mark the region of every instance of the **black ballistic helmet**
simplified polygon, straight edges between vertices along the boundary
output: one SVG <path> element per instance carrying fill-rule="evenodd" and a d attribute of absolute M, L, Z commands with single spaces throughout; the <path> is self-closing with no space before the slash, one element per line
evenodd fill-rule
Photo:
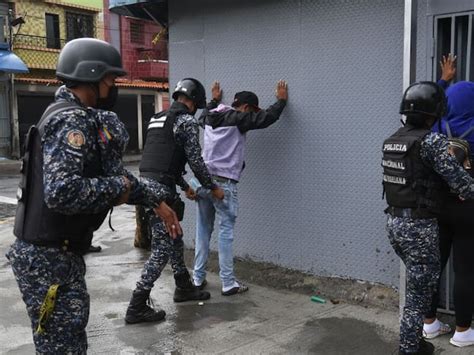
<path fill-rule="evenodd" d="M 422 82 L 414 83 L 407 88 L 404 94 L 400 107 L 400 113 L 408 116 L 410 115 L 419 114 L 431 116 L 436 118 L 440 118 L 445 114 L 446 108 L 446 97 L 444 91 L 440 86 L 433 82 L 424 81 Z"/>
<path fill-rule="evenodd" d="M 68 42 L 61 51 L 59 57 L 56 71 L 56 75 L 61 81 L 84 82 L 98 82 L 107 74 L 115 74 L 118 76 L 124 76 L 126 73 L 123 68 L 120 53 L 110 44 L 104 41 L 92 38 L 79 38 Z"/>
<path fill-rule="evenodd" d="M 183 94 L 195 103 L 198 109 L 202 109 L 206 107 L 206 95 L 205 90 L 202 84 L 198 80 L 191 78 L 187 78 L 180 80 L 177 84 L 172 96 L 173 99 L 176 100 L 180 94 Z"/>

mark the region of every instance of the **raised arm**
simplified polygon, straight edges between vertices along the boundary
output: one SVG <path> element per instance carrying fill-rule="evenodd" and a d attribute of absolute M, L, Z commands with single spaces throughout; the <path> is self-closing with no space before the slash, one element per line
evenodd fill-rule
<path fill-rule="evenodd" d="M 214 109 L 218 106 L 222 99 L 222 89 L 220 88 L 220 84 L 218 81 L 214 81 L 211 88 L 212 98 L 211 100 L 203 111 L 198 119 L 199 125 L 202 128 L 204 128 L 206 123 L 206 116 L 210 113 L 208 112 Z"/>
<path fill-rule="evenodd" d="M 441 72 L 442 74 L 440 80 L 438 81 L 438 85 L 440 85 L 445 91 L 448 87 L 450 82 L 455 78 L 456 72 L 456 61 L 457 57 L 450 53 L 448 56 L 443 56 L 442 60 L 440 62 Z"/>
<path fill-rule="evenodd" d="M 276 122 L 279 118 L 284 108 L 285 108 L 288 97 L 288 86 L 286 82 L 281 80 L 277 83 L 276 92 L 277 101 L 267 109 L 256 112 L 249 112 L 229 111 L 221 113 L 217 112 L 209 113 L 206 118 L 206 124 L 211 125 L 213 128 L 225 126 L 237 126 L 242 133 L 252 130 L 265 128 Z"/>

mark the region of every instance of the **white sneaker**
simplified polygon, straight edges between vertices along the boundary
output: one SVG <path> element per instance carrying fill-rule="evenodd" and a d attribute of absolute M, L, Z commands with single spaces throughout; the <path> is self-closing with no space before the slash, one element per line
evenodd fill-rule
<path fill-rule="evenodd" d="M 433 339 L 439 336 L 451 333 L 452 329 L 451 328 L 448 324 L 442 322 L 437 319 L 434 323 L 430 324 L 424 324 L 423 327 L 423 337 L 426 339 Z"/>
<path fill-rule="evenodd" d="M 460 332 L 456 331 L 454 335 L 450 340 L 450 343 L 455 346 L 460 347 L 474 346 L 474 329 L 471 328 L 466 331 L 462 332 Z"/>

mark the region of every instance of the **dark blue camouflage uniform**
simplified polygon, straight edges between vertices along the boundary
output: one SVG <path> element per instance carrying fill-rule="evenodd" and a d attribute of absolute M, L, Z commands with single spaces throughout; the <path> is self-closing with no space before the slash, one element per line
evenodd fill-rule
<path fill-rule="evenodd" d="M 161 274 L 169 259 L 171 258 L 171 264 L 174 274 L 180 274 L 188 271 L 184 262 L 184 244 L 181 236 L 173 241 L 167 232 L 164 223 L 160 218 L 149 213 L 152 232 L 151 254 L 144 266 L 140 279 L 137 283 L 137 289 L 144 290 L 151 290 L 155 282 Z M 201 149 L 199 141 L 199 128 L 198 121 L 194 116 L 187 114 L 182 114 L 177 117 L 173 128 L 174 136 L 176 143 L 184 148 L 187 161 L 193 172 L 204 187 L 211 189 L 215 186 L 204 162 L 201 155 Z M 150 191 L 160 191 L 162 186 L 155 179 L 142 177 L 141 179 L 147 186 Z M 168 200 L 175 200 L 178 196 L 176 191 L 170 188 L 166 188 Z M 177 182 L 182 190 L 186 190 L 189 186 L 183 177 Z"/>
<path fill-rule="evenodd" d="M 37 353 L 54 354 L 85 354 L 87 349 L 86 327 L 89 313 L 89 298 L 84 277 L 85 267 L 83 256 L 57 248 L 38 246 L 17 240 L 8 251 L 7 257 L 10 261 L 32 324 L 34 341 Z M 55 115 L 45 126 L 42 139 L 44 194 L 45 202 L 50 209 L 68 215 L 103 212 L 111 208 L 113 204 L 126 190 L 126 185 L 122 176 L 108 176 L 84 177 L 84 167 L 92 164 L 101 158 L 96 120 L 97 110 L 90 108 L 72 108 Z M 39 310 L 50 286 L 58 283 L 56 303 L 51 315 L 45 324 L 43 334 L 36 332 L 40 314 Z M 55 100 L 66 100 L 81 105 L 78 100 L 66 87 L 61 87 L 56 93 Z"/>
<path fill-rule="evenodd" d="M 166 187 L 156 182 L 151 191 L 147 186 L 146 182 L 138 179 L 124 167 L 122 158 L 129 141 L 129 135 L 123 123 L 114 112 L 101 110 L 97 110 L 96 119 L 98 127 L 98 144 L 101 154 L 101 163 L 104 176 L 126 176 L 131 183 L 131 190 L 128 204 L 138 204 L 150 207 L 154 207 L 158 205 L 167 198 L 167 194 Z"/>
<path fill-rule="evenodd" d="M 86 270 L 83 257 L 74 253 L 61 251 L 60 249 L 37 246 L 18 240 L 10 248 L 7 256 L 11 263 L 14 274 L 27 309 L 33 331 L 33 337 L 37 354 L 85 354 L 87 350 L 87 338 L 85 329 L 88 322 L 90 304 L 84 276 Z M 53 284 L 59 284 L 57 298 L 53 313 L 48 319 L 45 326 L 45 333 L 41 334 L 37 333 L 41 306 L 49 288 Z"/>
<path fill-rule="evenodd" d="M 433 218 L 421 219 L 414 219 L 410 217 L 410 210 L 406 209 L 407 217 L 395 217 L 388 214 L 387 228 L 389 240 L 396 253 L 402 260 L 406 267 L 406 293 L 405 304 L 400 329 L 400 350 L 404 353 L 414 353 L 418 350 L 420 341 L 422 337 L 423 315 L 428 310 L 433 292 L 436 288 L 440 273 L 439 234 L 437 219 Z M 420 153 L 422 160 L 447 182 L 451 189 L 457 192 L 464 198 L 474 198 L 474 181 L 448 151 L 448 143 L 445 136 L 435 133 L 430 133 L 424 137 L 421 143 Z"/>

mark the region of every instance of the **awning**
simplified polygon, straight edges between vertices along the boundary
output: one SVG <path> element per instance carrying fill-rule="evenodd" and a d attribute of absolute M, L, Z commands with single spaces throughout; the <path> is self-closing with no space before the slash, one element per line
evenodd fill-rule
<path fill-rule="evenodd" d="M 3 42 L 0 46 L 0 72 L 13 73 L 25 73 L 29 72 L 28 68 L 24 62 L 16 55 L 8 49 L 8 44 L 3 44 Z"/>
<path fill-rule="evenodd" d="M 127 16 L 151 20 L 158 22 L 164 27 L 167 27 L 168 23 L 168 0 L 109 0 L 109 9 L 113 12 L 123 16 Z"/>

